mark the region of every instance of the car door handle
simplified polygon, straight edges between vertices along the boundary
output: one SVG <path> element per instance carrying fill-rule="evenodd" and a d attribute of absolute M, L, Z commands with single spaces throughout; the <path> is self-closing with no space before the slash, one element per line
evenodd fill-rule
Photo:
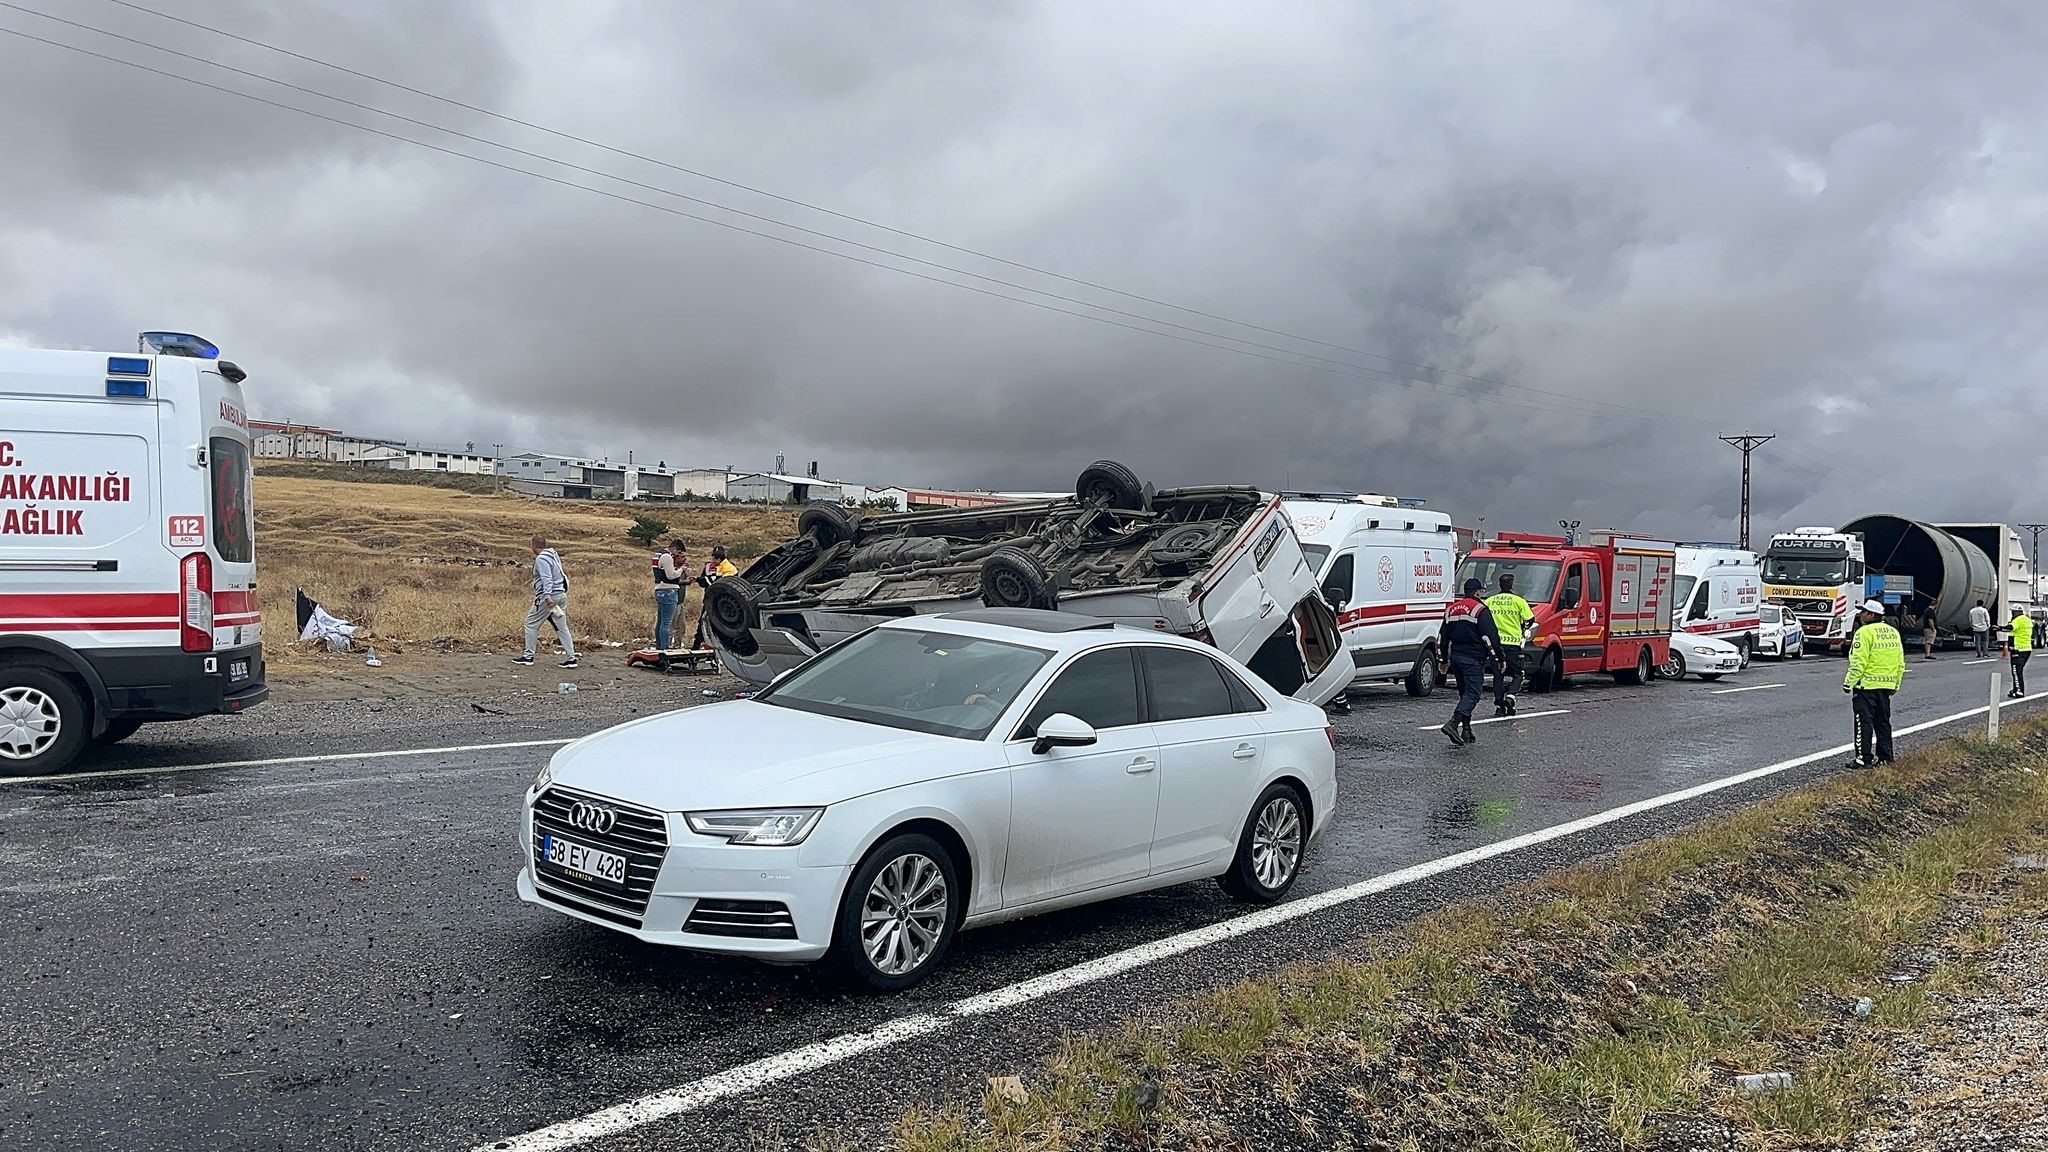
<path fill-rule="evenodd" d="M 1254 746 L 1247 744 L 1241 744 L 1232 753 L 1233 757 L 1237 759 L 1249 759 L 1254 758 L 1257 754 L 1257 750 Z"/>
<path fill-rule="evenodd" d="M 1156 767 L 1156 763 L 1148 758 L 1139 757 L 1126 766 L 1126 772 L 1130 774 L 1144 774 L 1153 771 Z"/>

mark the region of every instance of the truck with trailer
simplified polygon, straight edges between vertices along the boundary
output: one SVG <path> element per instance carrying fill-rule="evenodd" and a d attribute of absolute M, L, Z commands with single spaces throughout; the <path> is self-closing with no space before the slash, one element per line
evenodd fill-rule
<path fill-rule="evenodd" d="M 1939 636 L 1961 640 L 1970 637 L 1969 611 L 1981 600 L 1989 609 L 1995 627 L 2006 622 L 2013 607 L 2031 608 L 2029 569 L 2017 530 L 2007 524 L 1933 524 L 1891 515 L 1870 515 L 1848 522 L 1841 531 L 1860 537 L 1870 573 L 1910 580 L 1915 611 L 1931 602 Z"/>
<path fill-rule="evenodd" d="M 1806 650 L 1845 653 L 1854 627 L 1854 607 L 1866 597 L 1865 542 L 1859 533 L 1824 526 L 1808 526 L 1773 535 L 1762 557 L 1763 596 L 1792 612 L 1802 626 Z"/>
<path fill-rule="evenodd" d="M 240 370 L 209 343 L 184 333 L 143 333 L 137 353 L 0 348 L 0 777 L 61 771 L 91 744 L 120 741 L 146 723 L 241 711 L 267 698 L 254 565 L 250 437 Z"/>
<path fill-rule="evenodd" d="M 1515 589 L 1534 609 L 1535 622 L 1524 647 L 1528 689 L 1541 694 L 1560 688 L 1570 675 L 1606 673 L 1625 685 L 1647 683 L 1668 659 L 1675 612 L 1673 591 L 1677 565 L 1677 544 L 1596 530 L 1581 544 L 1562 536 L 1504 533 L 1476 547 L 1459 566 L 1456 587 L 1476 577 L 1491 595 L 1503 573 L 1515 575 Z"/>

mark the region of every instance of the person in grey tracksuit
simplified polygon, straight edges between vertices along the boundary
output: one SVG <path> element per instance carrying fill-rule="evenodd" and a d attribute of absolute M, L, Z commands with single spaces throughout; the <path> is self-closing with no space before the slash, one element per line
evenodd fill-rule
<path fill-rule="evenodd" d="M 525 622 L 525 649 L 515 664 L 534 665 L 540 629 L 544 623 L 551 623 L 559 639 L 565 657 L 559 665 L 564 668 L 576 668 L 578 662 L 567 616 L 568 582 L 559 555 L 542 536 L 534 536 L 530 543 L 534 555 L 533 578 L 534 600 Z"/>

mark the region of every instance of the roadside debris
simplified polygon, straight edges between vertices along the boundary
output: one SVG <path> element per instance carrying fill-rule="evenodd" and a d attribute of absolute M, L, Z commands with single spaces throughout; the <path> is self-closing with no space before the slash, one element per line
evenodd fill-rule
<path fill-rule="evenodd" d="M 1789 1072 L 1771 1072 L 1759 1074 L 1742 1075 L 1737 1077 L 1737 1085 L 1739 1090 L 1746 1093 L 1754 1094 L 1777 1091 L 1789 1091 L 1793 1086 L 1793 1075 Z"/>
<path fill-rule="evenodd" d="M 476 712 L 484 714 L 500 716 L 505 716 L 510 715 L 508 711 L 496 708 L 486 706 L 480 703 L 472 702 L 470 706 Z"/>
<path fill-rule="evenodd" d="M 335 617 L 304 593 L 302 588 L 296 590 L 297 602 L 297 614 L 300 621 L 300 641 L 320 642 L 330 651 L 339 652 L 348 650 L 357 629 L 355 625 Z"/>
<path fill-rule="evenodd" d="M 988 1077 L 988 1094 L 992 1100 L 1015 1105 L 1022 1105 L 1028 1101 L 1029 1094 L 1020 1077 L 1015 1075 Z"/>
<path fill-rule="evenodd" d="M 558 694 L 563 695 L 575 694 L 579 690 L 577 684 L 573 682 L 560 682 L 558 685 Z"/>
<path fill-rule="evenodd" d="M 365 662 L 365 665 L 369 667 L 383 667 L 383 662 L 378 656 L 373 645 L 368 650 Z"/>
<path fill-rule="evenodd" d="M 1855 1014 L 1859 1017 L 1867 1018 L 1872 1014 L 1874 1007 L 1873 1000 L 1869 997 L 1859 997 L 1854 1006 Z"/>

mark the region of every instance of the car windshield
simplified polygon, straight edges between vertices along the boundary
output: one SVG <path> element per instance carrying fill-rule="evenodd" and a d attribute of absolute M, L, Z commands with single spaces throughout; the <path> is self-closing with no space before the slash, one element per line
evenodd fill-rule
<path fill-rule="evenodd" d="M 1302 544 L 1302 551 L 1311 570 L 1320 574 L 1331 552 L 1331 546 Z"/>
<path fill-rule="evenodd" d="M 1551 600 L 1559 578 L 1561 565 L 1559 561 L 1525 559 L 1512 556 L 1468 557 L 1460 567 L 1455 587 L 1461 590 L 1469 579 L 1479 579 L 1483 585 L 1481 596 L 1491 595 L 1499 590 L 1499 577 L 1505 573 L 1515 576 L 1513 591 L 1532 604 L 1545 604 Z"/>
<path fill-rule="evenodd" d="M 1683 612 L 1688 604 L 1697 580 L 1697 576 L 1683 575 L 1674 579 L 1672 603 L 1677 607 L 1678 611 Z"/>
<path fill-rule="evenodd" d="M 1021 645 L 940 632 L 881 627 L 834 647 L 759 694 L 755 700 L 774 706 L 924 733 L 971 739 L 983 739 L 1052 653 Z"/>
<path fill-rule="evenodd" d="M 1837 585 L 1846 582 L 1848 560 L 1846 555 L 1829 557 L 1801 556 L 1778 556 L 1766 555 L 1763 566 L 1763 578 L 1771 583 L 1798 585 Z"/>
<path fill-rule="evenodd" d="M 1782 610 L 1779 606 L 1767 604 L 1760 606 L 1760 619 L 1766 623 L 1783 623 Z"/>

